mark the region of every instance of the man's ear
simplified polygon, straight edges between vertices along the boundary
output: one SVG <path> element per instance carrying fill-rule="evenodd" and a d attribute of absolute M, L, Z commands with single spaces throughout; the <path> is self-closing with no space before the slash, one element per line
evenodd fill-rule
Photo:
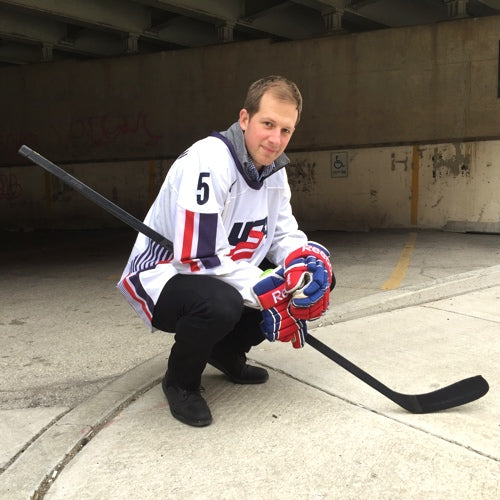
<path fill-rule="evenodd" d="M 242 130 L 245 131 L 248 125 L 249 120 L 249 116 L 248 111 L 244 108 L 240 110 L 239 117 L 239 123 Z"/>

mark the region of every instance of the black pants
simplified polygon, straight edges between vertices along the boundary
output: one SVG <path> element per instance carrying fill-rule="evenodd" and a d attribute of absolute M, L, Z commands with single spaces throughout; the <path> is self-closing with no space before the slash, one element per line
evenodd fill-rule
<path fill-rule="evenodd" d="M 177 275 L 168 281 L 161 293 L 154 310 L 152 323 L 155 328 L 168 332 L 175 332 L 175 341 L 168 360 L 167 384 L 175 385 L 188 389 L 197 389 L 201 381 L 201 375 L 213 350 L 216 349 L 218 353 L 239 354 L 247 353 L 252 347 L 265 340 L 259 326 L 262 316 L 259 310 L 244 307 L 242 297 L 235 288 L 214 277 L 202 275 Z"/>

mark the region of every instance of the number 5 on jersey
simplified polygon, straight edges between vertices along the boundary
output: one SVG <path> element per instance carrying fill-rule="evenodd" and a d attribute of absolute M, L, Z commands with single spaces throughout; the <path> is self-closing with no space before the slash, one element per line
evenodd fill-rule
<path fill-rule="evenodd" d="M 203 205 L 208 201 L 210 193 L 209 192 L 209 184 L 203 179 L 210 177 L 210 173 L 206 172 L 201 172 L 199 176 L 197 187 L 197 201 L 198 205 Z"/>

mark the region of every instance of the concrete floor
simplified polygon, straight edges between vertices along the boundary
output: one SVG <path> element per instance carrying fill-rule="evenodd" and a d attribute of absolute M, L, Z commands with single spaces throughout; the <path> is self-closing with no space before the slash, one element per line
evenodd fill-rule
<path fill-rule="evenodd" d="M 151 334 L 128 306 L 115 288 L 135 237 L 132 231 L 125 229 L 104 231 L 46 231 L 1 233 L 0 286 L 0 337 L 2 341 L 0 391 L 0 409 L 55 407 L 71 408 L 97 392 L 108 383 L 139 364 L 163 352 L 167 357 L 172 337 L 158 332 Z M 400 260 L 402 251 L 412 238 L 412 230 L 396 230 L 358 233 L 340 232 L 321 232 L 308 234 L 311 239 L 322 243 L 331 250 L 337 282 L 330 310 L 335 311 L 337 305 L 379 293 Z M 398 288 L 410 287 L 500 263 L 500 235 L 450 233 L 433 231 L 418 231 L 415 235 L 408 267 Z"/>
<path fill-rule="evenodd" d="M 320 498 L 337 499 L 495 499 L 499 497 L 500 457 L 498 339 L 500 332 L 500 236 L 403 230 L 365 233 L 317 233 L 309 236 L 331 248 L 338 283 L 328 314 L 310 325 L 313 335 L 398 392 L 411 393 L 429 392 L 472 375 L 482 374 L 491 385 L 488 394 L 470 404 L 442 412 L 420 415 L 407 412 L 309 346 L 296 351 L 287 344 L 264 342 L 251 351 L 251 360 L 269 368 L 271 380 L 262 386 L 236 386 L 210 366 L 202 378 L 215 421 L 207 429 L 194 429 L 171 418 L 160 384 L 173 336 L 160 333 L 150 334 L 114 288 L 135 236 L 129 231 L 2 233 L 0 340 L 0 500 L 129 498 L 256 499 Z"/>

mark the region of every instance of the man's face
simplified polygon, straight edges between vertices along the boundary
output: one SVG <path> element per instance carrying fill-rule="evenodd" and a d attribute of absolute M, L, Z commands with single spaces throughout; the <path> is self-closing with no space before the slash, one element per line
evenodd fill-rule
<path fill-rule="evenodd" d="M 294 103 L 286 101 L 278 100 L 272 93 L 266 92 L 261 99 L 259 111 L 250 118 L 246 109 L 240 110 L 239 123 L 244 133 L 246 149 L 250 155 L 257 170 L 259 170 L 265 165 L 269 165 L 282 154 L 287 146 L 294 131 L 296 122 L 298 117 L 298 112 Z"/>

